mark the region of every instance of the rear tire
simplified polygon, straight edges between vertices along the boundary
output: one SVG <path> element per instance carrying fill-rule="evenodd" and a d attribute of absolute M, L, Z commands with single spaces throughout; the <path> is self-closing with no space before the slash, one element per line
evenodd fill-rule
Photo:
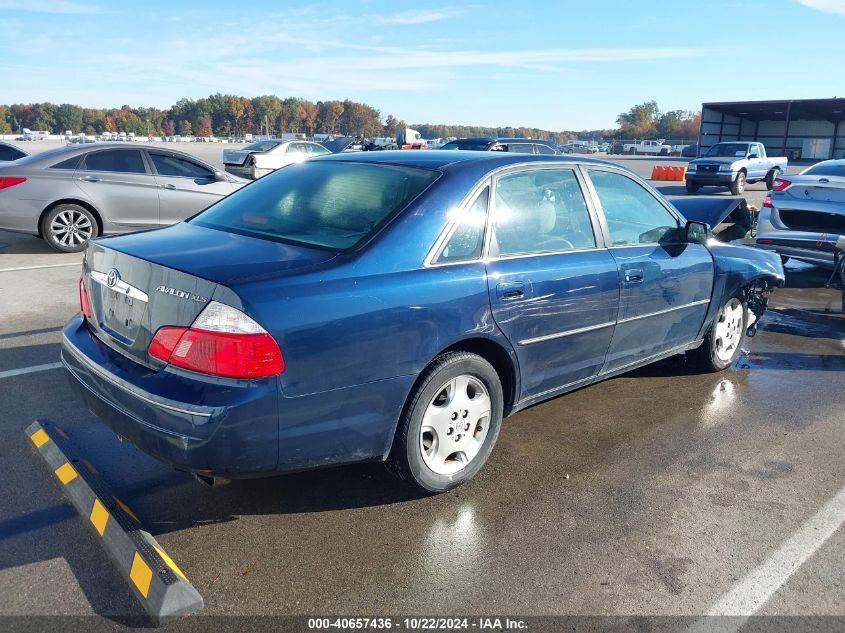
<path fill-rule="evenodd" d="M 702 371 L 711 373 L 725 370 L 733 364 L 739 355 L 746 335 L 747 307 L 740 297 L 735 295 L 727 300 L 720 308 L 718 314 L 700 347 L 687 353 L 690 365 Z"/>
<path fill-rule="evenodd" d="M 399 422 L 392 449 L 386 465 L 392 473 L 423 493 L 440 493 L 459 486 L 474 477 L 486 462 L 497 439 L 503 415 L 503 393 L 500 379 L 494 368 L 480 356 L 466 352 L 449 352 L 439 357 L 425 370 L 408 400 Z"/>
<path fill-rule="evenodd" d="M 687 193 L 693 194 L 697 193 L 700 189 L 700 185 L 697 183 L 689 181 L 686 181 L 685 185 Z"/>
<path fill-rule="evenodd" d="M 780 169 L 775 168 L 770 171 L 766 176 L 765 180 L 767 188 L 767 190 L 771 191 L 773 187 L 773 183 L 775 179 L 780 177 L 780 173 L 781 173 Z"/>
<path fill-rule="evenodd" d="M 734 181 L 731 183 L 730 188 L 732 195 L 740 195 L 745 191 L 746 175 L 744 172 L 739 172 L 736 177 Z"/>
<path fill-rule="evenodd" d="M 66 253 L 82 251 L 86 248 L 90 240 L 98 236 L 98 225 L 92 213 L 87 209 L 79 205 L 67 203 L 58 205 L 45 214 L 41 223 L 41 235 L 47 244 L 57 251 Z"/>

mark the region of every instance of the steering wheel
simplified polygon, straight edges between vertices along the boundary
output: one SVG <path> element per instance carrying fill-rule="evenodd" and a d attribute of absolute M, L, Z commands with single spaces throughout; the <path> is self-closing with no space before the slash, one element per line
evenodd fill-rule
<path fill-rule="evenodd" d="M 573 249 L 574 249 L 574 245 L 570 241 L 565 239 L 565 238 L 553 236 L 549 236 L 537 242 L 537 246 L 546 250 Z M 545 249 L 548 245 L 549 249 Z"/>

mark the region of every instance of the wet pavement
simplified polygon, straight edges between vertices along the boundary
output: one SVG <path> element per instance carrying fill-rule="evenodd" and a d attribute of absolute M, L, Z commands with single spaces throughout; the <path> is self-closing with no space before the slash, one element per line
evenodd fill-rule
<path fill-rule="evenodd" d="M 839 293 L 821 288 L 827 272 L 807 266 L 789 264 L 788 288 L 778 291 L 758 333 L 734 367 L 721 374 L 695 374 L 680 356 L 546 402 L 507 419 L 488 465 L 472 483 L 437 497 L 414 497 L 375 464 L 234 483 L 217 489 L 204 487 L 122 443 L 85 410 L 58 369 L 0 378 L 0 614 L 98 614 L 113 619 L 142 613 L 84 520 L 72 509 L 21 431 L 36 417 L 58 421 L 80 451 L 136 513 L 205 597 L 205 614 L 421 614 L 702 615 L 744 589 L 743 580 L 765 566 L 768 592 L 757 597 L 759 613 L 787 615 L 845 615 L 845 531 L 835 508 L 830 540 L 794 539 L 838 495 L 845 485 L 845 330 Z M 0 272 L 0 373 L 57 361 L 61 326 L 77 309 L 77 265 Z M 80 256 L 55 256 L 36 242 L 0 233 L 0 269 L 74 263 Z M 780 563 L 782 550 L 797 557 Z"/>

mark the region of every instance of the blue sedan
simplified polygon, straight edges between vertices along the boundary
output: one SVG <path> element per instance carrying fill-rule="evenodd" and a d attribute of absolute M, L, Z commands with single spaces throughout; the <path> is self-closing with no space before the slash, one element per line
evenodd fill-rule
<path fill-rule="evenodd" d="M 783 283 L 783 268 L 777 254 L 712 241 L 705 224 L 689 220 L 636 175 L 614 164 L 585 158 L 446 151 L 398 152 L 329 155 L 282 169 L 234 193 L 189 220 L 165 229 L 97 240 L 88 247 L 79 286 L 81 312 L 64 328 L 62 361 L 90 410 L 121 436 L 155 457 L 207 479 L 251 476 L 363 461 L 383 461 L 400 477 L 425 492 L 446 491 L 474 477 L 492 453 L 503 417 L 536 403 L 675 354 L 685 353 L 701 368 L 715 372 L 731 365 L 765 309 L 767 292 Z"/>

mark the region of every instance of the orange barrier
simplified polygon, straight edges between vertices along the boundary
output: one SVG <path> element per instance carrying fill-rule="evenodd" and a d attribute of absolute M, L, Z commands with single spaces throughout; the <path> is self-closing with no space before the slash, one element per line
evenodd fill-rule
<path fill-rule="evenodd" d="M 651 176 L 651 180 L 660 181 L 684 181 L 686 171 L 686 167 L 682 166 L 668 166 L 658 165 L 653 167 Z"/>

